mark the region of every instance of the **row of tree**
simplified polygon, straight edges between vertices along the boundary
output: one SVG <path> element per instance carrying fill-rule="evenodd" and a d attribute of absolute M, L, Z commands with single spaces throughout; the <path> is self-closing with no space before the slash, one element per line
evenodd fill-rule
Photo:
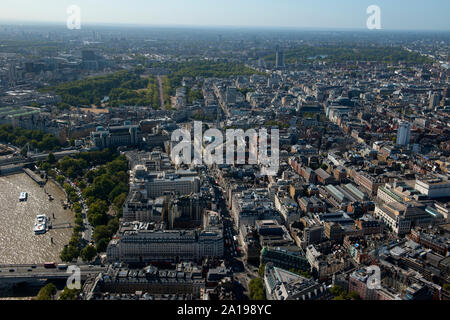
<path fill-rule="evenodd" d="M 100 151 L 83 152 L 71 157 L 65 157 L 57 162 L 53 154 L 49 154 L 47 161 L 41 162 L 40 167 L 45 170 L 63 186 L 72 205 L 75 216 L 75 226 L 69 243 L 62 251 L 60 256 L 63 261 L 69 262 L 80 257 L 85 261 L 90 261 L 99 252 L 104 252 L 110 239 L 119 227 L 119 218 L 122 213 L 122 207 L 128 193 L 128 162 L 125 157 L 112 150 L 106 149 Z M 84 199 L 89 208 L 87 215 L 88 220 L 94 227 L 93 237 L 96 242 L 96 247 L 89 245 L 84 247 L 80 242 L 83 226 L 82 207 L 79 202 L 79 196 L 74 187 L 64 181 L 69 177 L 78 187 L 81 191 Z M 58 168 L 63 175 L 56 175 L 54 168 Z"/>
<path fill-rule="evenodd" d="M 28 142 L 31 150 L 37 149 L 40 151 L 50 151 L 59 150 L 62 146 L 60 142 L 54 135 L 38 130 L 29 130 L 18 127 L 14 128 L 10 125 L 0 125 L 0 142 L 6 143 L 10 143 L 18 147 L 24 147 Z"/>
<path fill-rule="evenodd" d="M 52 283 L 48 283 L 39 290 L 38 294 L 35 299 L 38 300 L 55 300 L 55 297 L 57 293 L 57 287 Z M 77 300 L 79 295 L 80 291 L 79 289 L 70 289 L 66 286 L 61 293 L 59 295 L 58 300 Z"/>

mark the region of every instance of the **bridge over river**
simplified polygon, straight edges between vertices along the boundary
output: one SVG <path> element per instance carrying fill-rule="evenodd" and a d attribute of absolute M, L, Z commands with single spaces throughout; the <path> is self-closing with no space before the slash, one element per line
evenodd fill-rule
<path fill-rule="evenodd" d="M 46 268 L 42 265 L 38 264 L 24 264 L 18 265 L 11 264 L 7 265 L 0 265 L 0 287 L 5 286 L 9 286 L 24 282 L 31 282 L 31 283 L 43 280 L 65 280 L 74 273 L 70 270 L 57 268 Z M 108 271 L 106 266 L 79 264 L 75 264 L 80 270 L 81 282 L 85 281 L 90 276 L 95 276 L 102 272 Z"/>

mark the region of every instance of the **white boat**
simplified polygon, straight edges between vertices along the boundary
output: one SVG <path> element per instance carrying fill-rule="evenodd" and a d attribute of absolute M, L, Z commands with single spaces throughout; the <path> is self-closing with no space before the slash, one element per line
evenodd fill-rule
<path fill-rule="evenodd" d="M 47 229 L 47 217 L 44 215 L 37 215 L 35 220 L 35 224 L 34 225 L 33 230 L 35 234 L 42 234 L 46 233 Z"/>
<path fill-rule="evenodd" d="M 19 201 L 26 201 L 28 196 L 28 193 L 26 192 L 21 192 L 19 197 Z"/>

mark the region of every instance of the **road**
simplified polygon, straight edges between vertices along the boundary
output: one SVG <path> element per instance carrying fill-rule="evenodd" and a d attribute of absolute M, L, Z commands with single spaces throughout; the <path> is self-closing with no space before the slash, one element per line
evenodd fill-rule
<path fill-rule="evenodd" d="M 224 226 L 224 233 L 225 247 L 224 258 L 226 266 L 232 268 L 235 280 L 241 285 L 242 289 L 243 299 L 248 299 L 249 291 L 248 285 L 251 278 L 259 277 L 258 276 L 256 267 L 252 270 L 248 268 L 247 264 L 246 264 L 239 248 L 239 241 L 234 241 L 234 236 L 238 237 L 238 233 L 235 229 L 233 219 L 229 211 L 222 191 L 216 182 L 211 176 L 210 181 L 214 189 L 216 199 L 218 200 L 218 211 L 220 212 Z"/>
<path fill-rule="evenodd" d="M 0 165 L 20 164 L 21 163 L 25 164 L 32 163 L 38 161 L 46 160 L 48 156 L 48 153 L 42 153 L 40 154 L 31 154 L 28 159 L 21 156 L 20 156 L 4 159 L 0 161 Z M 71 150 L 67 150 L 56 152 L 54 154 L 56 158 L 56 159 L 60 159 L 64 157 L 65 156 L 70 156 L 79 153 L 80 151 L 76 149 L 69 149 Z"/>
<path fill-rule="evenodd" d="M 164 95 L 162 81 L 162 76 L 160 75 L 157 76 L 159 92 L 160 104 L 161 109 L 165 109 Z"/>
<path fill-rule="evenodd" d="M 40 264 L 29 264 L 25 265 L 0 265 L 0 279 L 15 278 L 43 278 L 50 277 L 57 278 L 59 277 L 64 278 L 69 276 L 72 272 L 67 269 L 68 264 L 63 268 L 46 268 Z M 108 267 L 93 265 L 80 264 L 76 266 L 80 268 L 80 272 L 82 276 L 86 276 L 90 274 L 95 274 L 106 271 Z"/>

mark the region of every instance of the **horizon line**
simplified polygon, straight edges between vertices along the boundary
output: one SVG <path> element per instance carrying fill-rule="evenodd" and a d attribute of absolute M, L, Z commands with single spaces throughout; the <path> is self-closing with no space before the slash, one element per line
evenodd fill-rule
<path fill-rule="evenodd" d="M 86 22 L 81 25 L 81 30 L 83 30 L 83 25 L 90 27 L 117 27 L 140 28 L 172 28 L 215 29 L 262 29 L 277 30 L 281 29 L 287 31 L 348 31 L 354 31 L 379 32 L 450 32 L 450 29 L 392 29 L 384 28 L 372 30 L 362 27 L 324 27 L 292 26 L 278 26 L 272 25 L 268 26 L 254 25 L 213 25 L 179 24 L 155 24 L 139 23 L 117 22 Z M 0 26 L 4 25 L 25 26 L 39 25 L 44 26 L 58 26 L 66 28 L 66 21 L 43 21 L 21 20 L 0 20 Z"/>

